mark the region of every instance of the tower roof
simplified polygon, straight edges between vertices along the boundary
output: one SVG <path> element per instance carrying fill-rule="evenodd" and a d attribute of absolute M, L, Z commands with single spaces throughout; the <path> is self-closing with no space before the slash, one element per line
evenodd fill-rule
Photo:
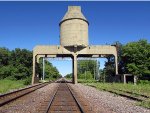
<path fill-rule="evenodd" d="M 81 11 L 81 7 L 79 6 L 68 6 L 68 11 L 67 12 L 61 21 L 59 25 L 63 22 L 67 20 L 76 19 L 80 19 L 85 21 L 89 24 L 87 20 L 84 16 Z"/>

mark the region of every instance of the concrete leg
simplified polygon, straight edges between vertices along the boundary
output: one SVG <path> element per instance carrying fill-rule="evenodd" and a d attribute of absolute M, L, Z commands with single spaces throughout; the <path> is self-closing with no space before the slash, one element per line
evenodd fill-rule
<path fill-rule="evenodd" d="M 126 83 L 126 76 L 127 75 L 123 74 L 123 78 L 124 80 L 123 81 L 125 85 Z"/>
<path fill-rule="evenodd" d="M 36 62 L 35 64 L 36 60 L 35 62 L 35 56 L 33 56 L 33 72 L 32 79 L 32 83 L 31 84 L 33 85 L 35 81 L 36 71 Z"/>
<path fill-rule="evenodd" d="M 38 66 L 37 59 L 36 58 L 38 57 L 34 56 L 33 57 L 33 69 L 32 82 L 31 84 L 33 85 L 34 83 L 38 83 L 39 81 L 39 74 L 37 72 L 37 64 Z"/>
<path fill-rule="evenodd" d="M 72 83 L 74 83 L 74 58 L 72 58 Z"/>
<path fill-rule="evenodd" d="M 115 72 L 117 76 L 118 72 L 118 59 L 116 54 L 115 57 L 115 70 L 117 72 Z"/>
<path fill-rule="evenodd" d="M 135 75 L 133 75 L 134 79 L 134 85 L 138 84 L 137 83 L 137 76 Z"/>
<path fill-rule="evenodd" d="M 76 84 L 77 82 L 77 56 L 75 54 L 73 57 L 73 83 Z"/>

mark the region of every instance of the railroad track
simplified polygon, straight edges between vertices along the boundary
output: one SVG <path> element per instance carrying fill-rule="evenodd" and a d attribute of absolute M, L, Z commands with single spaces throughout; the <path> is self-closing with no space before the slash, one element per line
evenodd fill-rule
<path fill-rule="evenodd" d="M 21 88 L 23 89 L 18 90 L 8 93 L 0 95 L 0 107 L 1 107 L 13 101 L 18 99 L 19 98 L 32 92 L 49 84 L 48 82 L 46 83 L 42 83 L 32 86 L 25 88 Z"/>
<path fill-rule="evenodd" d="M 51 95 L 49 101 L 45 101 L 42 106 L 39 110 L 40 113 L 92 113 L 92 109 L 89 107 L 87 103 L 84 103 L 83 99 L 79 97 L 80 96 L 76 94 L 67 83 L 63 80 L 64 81 L 60 81 L 63 83 L 57 83 L 59 84 L 57 88 L 54 92 L 52 96 Z"/>

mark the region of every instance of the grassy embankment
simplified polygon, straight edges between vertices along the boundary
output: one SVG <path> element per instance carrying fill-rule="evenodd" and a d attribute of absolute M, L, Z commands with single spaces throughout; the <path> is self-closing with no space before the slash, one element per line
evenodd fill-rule
<path fill-rule="evenodd" d="M 16 80 L 4 79 L 0 80 L 0 94 L 2 94 L 10 91 L 16 89 L 22 88 L 28 85 L 30 85 L 31 81 L 30 78 L 28 79 L 20 80 L 18 80 L 14 81 Z M 45 82 L 53 81 L 57 80 L 54 78 L 49 78 L 51 79 L 45 79 L 44 81 L 42 80 L 38 81 L 42 83 Z"/>
<path fill-rule="evenodd" d="M 26 86 L 25 84 L 24 86 L 24 81 L 18 80 L 20 81 L 16 81 L 5 79 L 1 80 L 0 81 L 0 94 L 8 92 L 11 90 L 21 88 Z"/>
<path fill-rule="evenodd" d="M 97 88 L 99 90 L 107 91 L 120 95 L 125 95 L 135 98 L 141 99 L 142 101 L 137 103 L 137 105 L 144 106 L 142 107 L 150 108 L 150 83 L 144 84 L 140 84 L 136 85 L 130 84 L 114 83 L 107 83 L 97 82 L 93 80 L 80 80 L 79 78 L 78 82 L 83 84 L 86 85 Z M 145 95 L 146 97 L 146 98 L 144 97 Z"/>

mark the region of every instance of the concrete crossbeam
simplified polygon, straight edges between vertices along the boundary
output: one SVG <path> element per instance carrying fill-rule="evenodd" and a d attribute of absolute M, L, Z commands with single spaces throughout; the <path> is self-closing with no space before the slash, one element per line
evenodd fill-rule
<path fill-rule="evenodd" d="M 66 48 L 62 46 L 44 46 L 40 45 L 42 46 L 36 46 L 33 50 L 33 69 L 32 84 L 33 84 L 38 81 L 34 81 L 37 80 L 38 76 L 36 69 L 36 65 L 39 63 L 39 59 L 42 57 L 55 57 L 60 56 L 58 57 L 64 56 L 64 55 L 68 57 L 72 57 L 73 62 L 72 66 L 73 64 L 73 83 L 77 83 L 77 57 L 79 56 L 81 57 L 85 55 L 100 55 L 98 56 L 105 55 L 114 55 L 115 59 L 115 62 L 116 74 L 118 74 L 118 70 L 117 55 L 117 51 L 115 46 L 88 46 L 84 48 L 80 48 L 68 47 Z"/>

